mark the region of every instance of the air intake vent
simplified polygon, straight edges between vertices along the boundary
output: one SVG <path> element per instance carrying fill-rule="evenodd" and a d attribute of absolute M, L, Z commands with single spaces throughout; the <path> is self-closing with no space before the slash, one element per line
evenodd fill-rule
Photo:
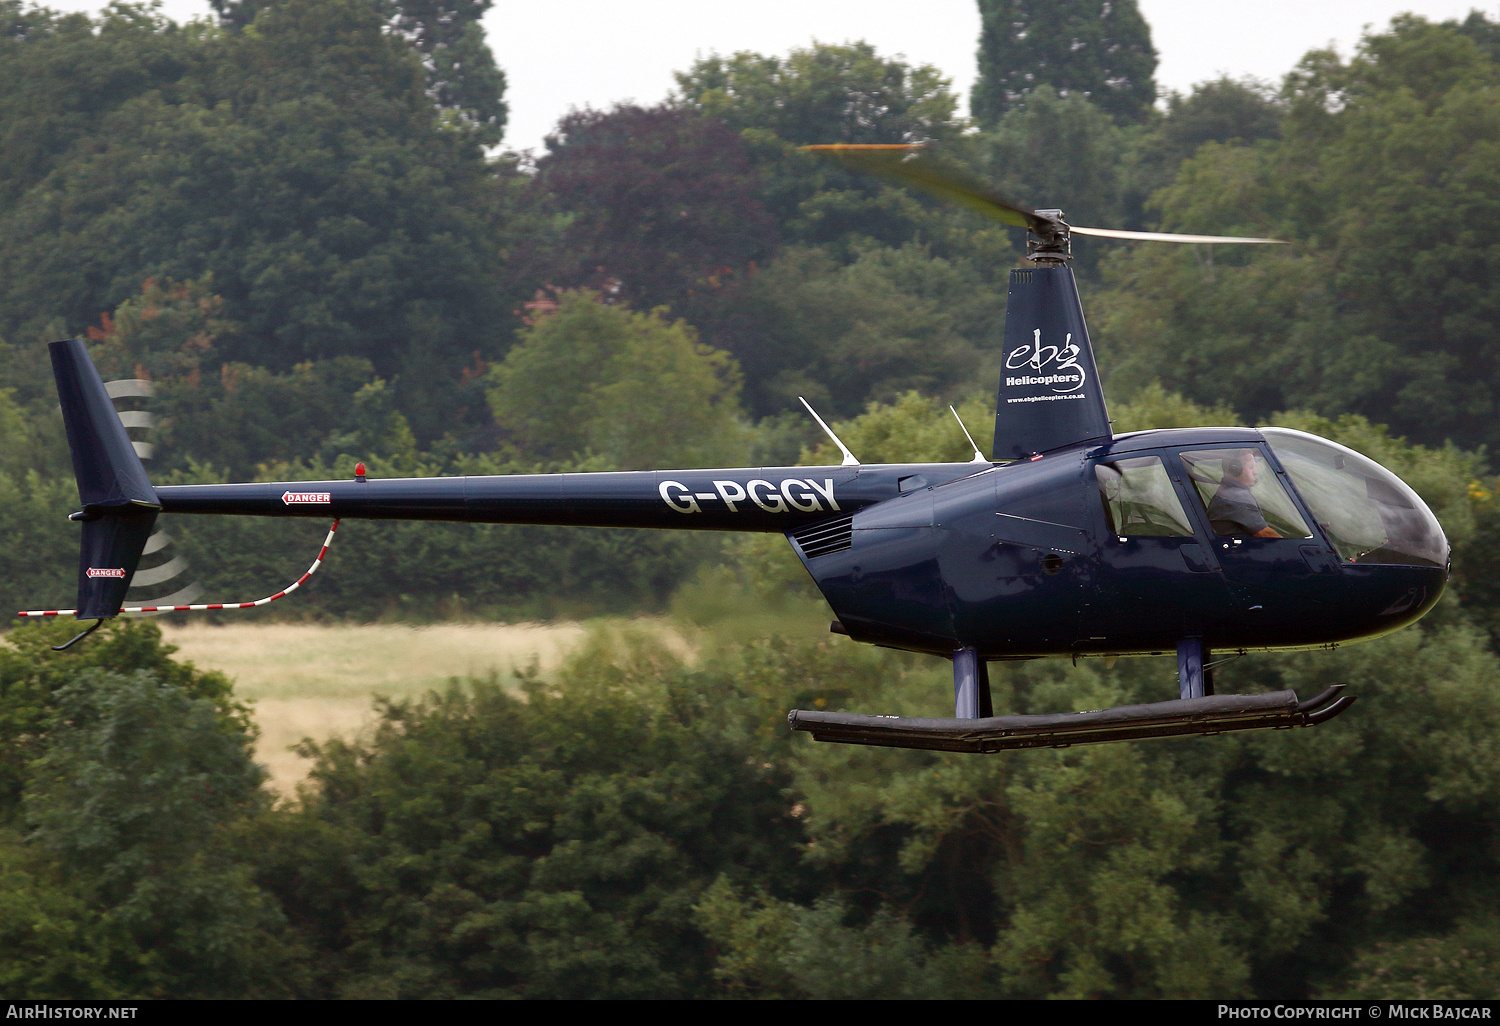
<path fill-rule="evenodd" d="M 1012 284 L 1026 284 L 1028 285 L 1032 283 L 1034 271 L 1029 269 L 1017 269 L 1011 271 L 1011 278 Z"/>
<path fill-rule="evenodd" d="M 851 548 L 852 542 L 852 515 L 828 521 L 824 521 L 793 533 L 793 537 L 806 558 L 810 559 Z"/>

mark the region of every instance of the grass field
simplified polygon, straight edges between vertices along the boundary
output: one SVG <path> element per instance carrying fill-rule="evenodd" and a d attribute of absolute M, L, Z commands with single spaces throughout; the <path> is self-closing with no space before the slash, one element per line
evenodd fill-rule
<path fill-rule="evenodd" d="M 269 769 L 274 787 L 289 795 L 311 766 L 289 749 L 305 737 L 317 739 L 353 735 L 374 722 L 374 697 L 412 698 L 443 686 L 452 678 L 498 674 L 503 678 L 535 662 L 544 671 L 556 665 L 593 630 L 610 629 L 610 624 L 559 623 L 555 624 L 442 624 L 418 627 L 397 625 L 162 625 L 165 640 L 179 648 L 177 657 L 230 675 L 238 698 L 252 701 L 261 736 L 257 757 Z M 666 624 L 647 621 L 646 625 L 686 650 L 686 643 Z"/>

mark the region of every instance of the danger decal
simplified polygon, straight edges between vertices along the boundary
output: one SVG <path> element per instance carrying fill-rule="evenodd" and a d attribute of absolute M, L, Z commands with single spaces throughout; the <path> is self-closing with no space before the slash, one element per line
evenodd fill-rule
<path fill-rule="evenodd" d="M 90 578 L 124 578 L 126 575 L 123 568 L 97 568 L 91 567 L 86 570 L 86 576 Z"/>
<path fill-rule="evenodd" d="M 287 505 L 296 504 L 331 504 L 331 493 L 325 492 L 301 492 L 285 491 L 282 497 L 283 503 Z"/>

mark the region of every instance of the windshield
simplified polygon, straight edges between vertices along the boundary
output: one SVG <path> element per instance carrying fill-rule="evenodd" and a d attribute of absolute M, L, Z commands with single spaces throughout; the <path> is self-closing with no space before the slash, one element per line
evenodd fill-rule
<path fill-rule="evenodd" d="M 1284 428 L 1265 428 L 1261 431 L 1305 502 L 1336 548 L 1342 561 L 1350 563 L 1389 563 L 1446 566 L 1449 545 L 1438 521 L 1417 494 L 1389 470 L 1350 449 L 1314 435 Z"/>

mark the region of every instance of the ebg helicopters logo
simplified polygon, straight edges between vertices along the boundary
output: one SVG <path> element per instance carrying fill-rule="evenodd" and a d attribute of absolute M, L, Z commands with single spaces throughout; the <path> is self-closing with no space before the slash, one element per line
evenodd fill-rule
<path fill-rule="evenodd" d="M 1006 403 L 1017 403 L 1075 399 L 1085 398 L 1082 389 L 1087 379 L 1085 371 L 1077 362 L 1082 350 L 1072 343 L 1072 334 L 1068 333 L 1063 346 L 1043 345 L 1041 338 L 1041 329 L 1035 329 L 1032 342 L 1018 347 L 1007 355 L 1005 366 L 1006 372 L 1028 369 L 1035 373 L 1029 374 L 1006 375 L 1004 382 L 1007 387 L 1051 386 L 1048 393 L 1006 397 Z"/>

